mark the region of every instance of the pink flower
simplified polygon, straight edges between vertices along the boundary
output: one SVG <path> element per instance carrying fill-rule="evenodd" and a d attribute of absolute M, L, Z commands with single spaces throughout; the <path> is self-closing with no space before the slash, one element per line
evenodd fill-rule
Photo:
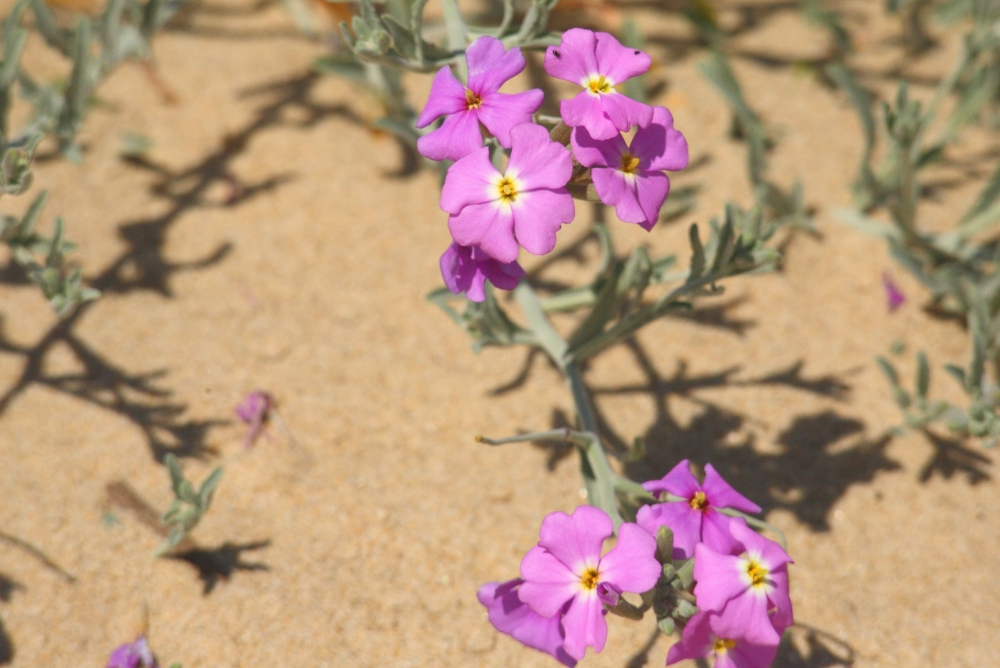
<path fill-rule="evenodd" d="M 762 509 L 736 491 L 719 475 L 711 464 L 706 465 L 704 483 L 700 484 L 691 472 L 689 461 L 684 459 L 660 480 L 643 483 L 643 488 L 655 495 L 664 492 L 680 497 L 684 500 L 640 507 L 636 520 L 638 524 L 654 536 L 659 526 L 668 526 L 674 533 L 674 559 L 687 559 L 695 555 L 695 544 L 703 542 L 715 551 L 724 554 L 729 554 L 740 546 L 730 533 L 730 517 L 719 512 L 723 508 L 732 508 L 748 513 L 759 513 Z"/>
<path fill-rule="evenodd" d="M 607 630 L 602 599 L 609 603 L 624 591 L 642 593 L 654 587 L 662 569 L 655 557 L 656 543 L 654 538 L 638 526 L 630 523 L 621 525 L 616 546 L 602 557 L 601 553 L 604 540 L 613 534 L 613 524 L 607 513 L 590 506 L 580 506 L 570 515 L 560 512 L 551 513 L 542 522 L 539 544 L 526 554 L 521 563 L 521 574 L 525 581 L 519 589 L 519 598 L 541 617 L 551 618 L 561 615 L 564 632 L 564 649 L 572 657 L 578 660 L 584 657 L 588 644 L 600 652 L 605 645 Z"/>
<path fill-rule="evenodd" d="M 742 519 L 735 518 L 730 521 L 730 532 L 739 544 L 739 555 L 720 554 L 704 543 L 695 546 L 694 576 L 696 583 L 694 591 L 697 605 L 701 610 L 718 613 L 720 618 L 712 629 L 723 638 L 742 638 L 755 645 L 777 645 L 780 641 L 780 634 L 793 623 L 792 605 L 789 597 L 787 565 L 793 561 L 778 544 L 763 537 L 751 530 Z"/>
<path fill-rule="evenodd" d="M 575 128 L 571 136 L 572 153 L 582 165 L 592 168 L 592 177 L 597 194 L 604 203 L 615 207 L 617 216 L 623 221 L 638 224 L 648 231 L 657 223 L 660 209 L 668 196 L 670 182 L 663 170 L 677 171 L 688 166 L 688 147 L 684 136 L 674 128 L 671 113 L 665 107 L 654 107 L 651 123 L 638 129 L 629 147 L 619 133 L 606 140 L 595 140 L 584 126 Z"/>
<path fill-rule="evenodd" d="M 518 589 L 524 581 L 519 578 L 503 583 L 490 582 L 484 585 L 478 590 L 477 597 L 481 604 L 487 608 L 489 621 L 500 632 L 509 635 L 528 647 L 550 654 L 564 665 L 573 668 L 578 662 L 566 652 L 563 646 L 563 631 L 559 614 L 550 618 L 541 617 L 518 598 Z"/>
<path fill-rule="evenodd" d="M 525 123 L 514 127 L 510 132 L 512 147 L 509 162 L 503 175 L 490 162 L 489 149 L 484 147 L 457 161 L 447 172 L 440 202 L 441 208 L 451 214 L 448 225 L 454 240 L 465 247 L 475 245 L 498 262 L 511 263 L 517 259 L 519 245 L 529 252 L 540 256 L 554 249 L 557 232 L 562 224 L 571 222 L 576 214 L 572 198 L 564 187 L 572 175 L 572 159 L 568 150 L 557 142 L 552 142 L 543 126 Z"/>
<path fill-rule="evenodd" d="M 565 32 L 558 47 L 548 47 L 544 61 L 544 68 L 551 76 L 577 84 L 585 88 L 575 98 L 560 102 L 560 110 L 563 121 L 570 127 L 585 127 L 592 138 L 600 140 L 610 139 L 634 125 L 646 126 L 652 119 L 652 109 L 618 92 L 614 87 L 624 83 L 628 79 L 646 72 L 652 63 L 650 57 L 641 51 L 624 47 L 611 34 L 575 28 Z"/>
<path fill-rule="evenodd" d="M 525 273 L 517 262 L 503 263 L 493 259 L 476 246 L 463 246 L 453 242 L 440 258 L 440 268 L 445 284 L 452 293 L 459 294 L 465 292 L 468 299 L 477 302 L 485 301 L 484 285 L 487 280 L 499 289 L 513 290 Z"/>
<path fill-rule="evenodd" d="M 443 67 L 435 76 L 428 101 L 416 123 L 416 127 L 423 128 L 442 115 L 448 116 L 441 127 L 420 138 L 418 142 L 418 151 L 427 158 L 435 160 L 459 160 L 482 146 L 481 123 L 507 148 L 511 147 L 510 129 L 519 124 L 530 122 L 532 116 L 542 105 L 543 91 L 536 89 L 516 94 L 503 94 L 498 92 L 501 86 L 524 69 L 525 61 L 518 47 L 507 51 L 498 39 L 484 35 L 470 45 L 466 52 L 469 74 L 467 87 L 458 82 L 448 67 Z"/>
<path fill-rule="evenodd" d="M 134 642 L 124 644 L 115 649 L 109 658 L 106 668 L 157 668 L 154 656 L 144 635 L 140 635 Z"/>
<path fill-rule="evenodd" d="M 725 626 L 716 614 L 700 611 L 690 619 L 684 629 L 681 641 L 671 646 L 667 656 L 667 666 L 685 659 L 709 658 L 713 668 L 767 668 L 774 659 L 777 652 L 777 645 L 755 645 L 742 638 L 727 638 L 720 629 Z"/>

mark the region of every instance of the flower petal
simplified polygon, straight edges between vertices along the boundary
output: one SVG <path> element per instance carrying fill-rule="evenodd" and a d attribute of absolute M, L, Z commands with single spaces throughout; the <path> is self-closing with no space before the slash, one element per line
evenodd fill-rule
<path fill-rule="evenodd" d="M 469 89 L 481 96 L 496 92 L 508 80 L 520 73 L 525 68 L 525 60 L 519 47 L 506 50 L 499 39 L 489 36 L 481 36 L 466 49 L 466 58 L 469 72 L 468 77 Z"/>
<path fill-rule="evenodd" d="M 730 532 L 736 540 L 743 544 L 746 551 L 758 553 L 766 568 L 770 571 L 778 570 L 782 566 L 793 561 L 780 545 L 764 537 L 750 529 L 742 518 L 731 518 L 730 523 Z"/>
<path fill-rule="evenodd" d="M 655 172 L 637 171 L 634 176 L 633 186 L 637 205 L 641 213 L 640 220 L 630 220 L 619 214 L 619 218 L 624 221 L 637 223 L 649 232 L 658 221 L 660 211 L 669 193 L 670 183 L 668 178 L 663 172 Z"/>
<path fill-rule="evenodd" d="M 710 506 L 718 508 L 733 508 L 748 513 L 755 514 L 761 512 L 761 508 L 739 493 L 722 478 L 711 464 L 707 464 L 705 468 L 705 477 L 702 486 Z"/>
<path fill-rule="evenodd" d="M 710 628 L 708 624 L 709 613 L 700 610 L 688 621 L 684 628 L 681 641 L 671 646 L 668 652 L 666 664 L 669 665 L 685 659 L 695 659 L 709 656 L 713 650 Z"/>
<path fill-rule="evenodd" d="M 729 528 L 731 518 L 709 507 L 702 515 L 702 533 L 701 540 L 709 547 L 720 554 L 733 555 L 738 555 L 743 552 L 743 545 L 733 537 Z"/>
<path fill-rule="evenodd" d="M 571 516 L 559 511 L 551 513 L 545 517 L 541 525 L 539 545 L 547 550 L 579 577 L 583 575 L 585 569 L 598 567 L 604 540 L 613 535 L 613 524 L 609 516 L 601 510 L 592 506 L 583 505 L 576 508 Z"/>
<path fill-rule="evenodd" d="M 726 605 L 712 625 L 713 629 L 720 637 L 733 639 L 742 638 L 753 644 L 776 646 L 780 643 L 780 637 L 774 628 L 769 617 L 767 597 L 762 592 L 748 591 L 731 599 Z"/>
<path fill-rule="evenodd" d="M 564 189 L 554 190 L 538 190 L 525 193 L 522 201 L 517 202 L 512 208 L 514 223 L 514 231 L 518 244 L 530 253 L 537 255 L 543 255 L 551 251 L 555 246 L 557 233 L 563 224 L 571 222 L 575 215 L 575 207 L 572 196 Z"/>
<path fill-rule="evenodd" d="M 616 169 L 621 166 L 621 156 L 629 149 L 620 133 L 607 140 L 596 140 L 589 133 L 585 127 L 575 127 L 571 135 L 571 143 L 573 155 L 579 163 L 586 167 L 611 167 Z"/>
<path fill-rule="evenodd" d="M 594 139 L 601 140 L 610 139 L 619 134 L 619 130 L 611 120 L 605 115 L 602 99 L 610 96 L 595 95 L 587 91 L 582 91 L 572 98 L 560 101 L 560 114 L 566 125 L 574 128 L 582 126 L 587 128 L 588 132 Z M 609 97 L 621 97 L 617 94 L 613 94 Z"/>
<path fill-rule="evenodd" d="M 600 652 L 605 645 L 607 634 L 607 624 L 604 618 L 604 610 L 601 602 L 595 592 L 577 595 L 562 619 L 565 636 L 564 643 L 564 648 L 569 655 L 579 660 L 585 656 L 586 646 L 593 646 L 596 652 Z"/>
<path fill-rule="evenodd" d="M 590 173 L 598 196 L 604 204 L 616 207 L 624 202 L 633 201 L 633 206 L 638 207 L 635 203 L 635 198 L 623 173 L 617 169 L 596 167 Z"/>
<path fill-rule="evenodd" d="M 628 79 L 648 71 L 651 64 L 651 59 L 649 55 L 639 50 L 623 46 L 614 36 L 605 32 L 597 32 L 596 37 L 596 48 L 597 72 L 612 80 L 615 85 L 620 85 Z"/>
<path fill-rule="evenodd" d="M 655 557 L 657 547 L 655 538 L 638 524 L 625 523 L 620 526 L 617 543 L 614 548 L 601 558 L 599 569 L 601 582 L 608 582 L 625 591 L 641 594 L 653 588 L 663 569 Z"/>
<path fill-rule="evenodd" d="M 780 635 L 794 623 L 792 604 L 789 595 L 787 567 L 783 567 L 769 573 L 769 578 L 774 586 L 768 593 L 768 600 L 776 607 L 771 612 L 771 620 L 776 632 Z"/>
<path fill-rule="evenodd" d="M 531 117 L 541 106 L 544 95 L 540 89 L 533 89 L 522 93 L 512 94 L 494 93 L 484 96 L 478 112 L 479 121 L 495 136 L 504 148 L 511 148 L 510 130 L 520 124 L 531 123 Z"/>
<path fill-rule="evenodd" d="M 471 257 L 468 252 L 468 248 L 453 242 L 441 256 L 439 262 L 441 273 L 446 286 L 452 293 L 459 294 L 466 291 L 471 284 L 474 270 L 471 264 Z"/>
<path fill-rule="evenodd" d="M 651 107 L 630 98 L 623 94 L 615 92 L 599 95 L 603 114 L 618 131 L 627 132 L 633 125 L 646 126 L 651 122 L 653 113 Z M 607 138 L 598 135 L 592 132 L 594 138 Z"/>
<path fill-rule="evenodd" d="M 476 112 L 466 110 L 448 116 L 440 127 L 418 139 L 417 146 L 418 152 L 425 157 L 432 160 L 459 160 L 473 153 L 483 147 L 482 135 L 480 130 Z"/>
<path fill-rule="evenodd" d="M 445 66 L 438 71 L 434 78 L 428 100 L 415 125 L 419 128 L 423 128 L 441 115 L 448 115 L 467 110 L 467 103 L 465 95 L 465 88 L 454 76 L 449 66 Z"/>
<path fill-rule="evenodd" d="M 480 264 L 480 270 L 490 282 L 496 287 L 505 290 L 512 290 L 516 288 L 521 278 L 525 276 L 527 272 L 516 262 L 504 263 L 491 259 L 487 262 Z"/>
<path fill-rule="evenodd" d="M 538 614 L 547 618 L 555 617 L 567 602 L 581 592 L 580 578 L 552 553 L 540 546 L 535 546 L 525 554 L 520 565 L 520 572 L 525 581 L 519 589 L 519 598 Z"/>
<path fill-rule="evenodd" d="M 673 559 L 687 559 L 693 557 L 695 545 L 702 540 L 702 512 L 692 508 L 688 502 L 682 501 L 643 506 L 637 513 L 637 523 L 650 534 L 655 536 L 659 526 L 667 526 L 674 532 L 674 540 Z"/>
<path fill-rule="evenodd" d="M 563 145 L 550 140 L 548 132 L 541 125 L 525 123 L 514 127 L 510 130 L 512 149 L 505 175 L 509 177 L 515 177 L 523 183 L 522 187 L 527 190 L 550 189 L 563 188 L 572 176 L 572 155 Z"/>
<path fill-rule="evenodd" d="M 686 168 L 689 161 L 687 142 L 683 135 L 673 127 L 673 117 L 665 107 L 653 107 L 652 119 L 648 125 L 639 128 L 632 140 L 630 149 L 633 155 L 640 158 L 640 168 L 649 171 L 667 170 L 676 171 Z"/>
<path fill-rule="evenodd" d="M 642 483 L 644 489 L 655 494 L 664 491 L 689 500 L 693 498 L 696 492 L 701 491 L 701 486 L 691 471 L 689 459 L 682 460 L 661 479 Z"/>
<path fill-rule="evenodd" d="M 516 579 L 502 584 L 494 582 L 483 585 L 476 594 L 480 603 L 487 608 L 489 621 L 500 632 L 509 635 L 528 647 L 548 653 L 569 668 L 573 668 L 577 662 L 564 651 L 560 617 L 544 618 L 533 611 L 518 598 L 518 587 L 524 580 Z"/>
<path fill-rule="evenodd" d="M 694 591 L 697 605 L 700 609 L 717 612 L 721 612 L 729 600 L 746 592 L 748 587 L 741 577 L 740 569 L 743 562 L 739 557 L 720 554 L 700 542 L 695 548 L 695 557 L 694 576 L 696 583 Z"/>
<path fill-rule="evenodd" d="M 735 668 L 767 668 L 771 665 L 775 658 L 778 650 L 778 646 L 757 645 L 741 640 L 737 640 L 737 645 L 727 652 Z"/>
<path fill-rule="evenodd" d="M 448 226 L 454 240 L 463 245 L 477 245 L 486 253 L 500 262 L 515 262 L 518 254 L 518 245 L 513 233 L 514 219 L 507 207 L 499 203 L 489 203 L 466 206 L 459 214 L 454 214 L 449 217 Z"/>
<path fill-rule="evenodd" d="M 489 161 L 489 148 L 483 147 L 475 152 L 459 160 L 448 169 L 442 189 L 440 205 L 443 210 L 455 215 L 471 204 L 482 204 L 499 199 L 499 194 L 494 185 L 500 174 Z"/>
<path fill-rule="evenodd" d="M 596 54 L 597 42 L 597 35 L 592 31 L 578 28 L 574 28 L 564 32 L 560 45 L 547 47 L 544 63 L 544 69 L 551 76 L 580 85 L 592 74 L 598 73 L 598 66 Z"/>

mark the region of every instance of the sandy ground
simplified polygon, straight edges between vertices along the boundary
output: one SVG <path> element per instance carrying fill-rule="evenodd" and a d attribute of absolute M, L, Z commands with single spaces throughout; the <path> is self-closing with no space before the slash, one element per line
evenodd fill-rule
<path fill-rule="evenodd" d="M 466 337 L 423 299 L 439 282 L 436 259 L 449 240 L 432 172 L 409 173 L 397 143 L 363 127 L 373 107 L 355 88 L 307 69 L 324 47 L 296 35 L 280 6 L 229 2 L 205 6 L 155 44 L 161 75 L 179 99 L 169 106 L 139 67 L 126 66 L 104 85 L 82 135 L 87 157 L 79 167 L 57 158 L 38 164 L 35 188 L 52 192 L 46 218 L 62 213 L 81 248 L 76 257 L 105 297 L 60 325 L 36 290 L 4 271 L 0 365 L 0 531 L 44 551 L 51 565 L 9 540 L 0 541 L 0 666 L 102 666 L 112 648 L 136 635 L 148 607 L 149 635 L 162 662 L 181 661 L 186 668 L 252 666 L 553 666 L 551 660 L 493 632 L 474 596 L 481 582 L 513 577 L 545 514 L 581 503 L 576 458 L 526 445 L 487 449 L 472 437 L 547 428 L 572 408 L 556 371 L 519 348 L 471 353 Z M 726 296 L 704 302 L 694 317 L 665 319 L 595 360 L 585 373 L 612 443 L 645 435 L 651 454 L 629 472 L 641 480 L 661 475 L 682 457 L 713 464 L 789 535 L 796 620 L 776 666 L 986 666 L 1000 653 L 1000 533 L 993 456 L 970 444 L 886 435 L 900 418 L 873 358 L 901 339 L 908 350 L 899 361 L 909 373 L 914 351 L 927 348 L 938 365 L 967 358 L 964 332 L 921 311 L 921 289 L 893 269 L 911 300 L 896 314 L 887 314 L 879 274 L 892 266 L 882 245 L 834 223 L 834 209 L 846 205 L 861 143 L 856 120 L 841 96 L 783 64 L 815 55 L 823 37 L 802 25 L 785 3 L 760 4 L 736 41 L 737 68 L 752 102 L 781 135 L 771 163 L 780 183 L 801 177 L 824 238 L 796 237 L 787 247 L 784 273 L 731 281 Z M 678 21 L 643 17 L 664 86 L 656 100 L 670 105 L 692 148 L 692 167 L 673 183 L 700 187 L 697 210 L 648 234 L 612 220 L 617 243 L 686 255 L 685 227 L 720 212 L 725 199 L 749 202 L 742 145 L 727 139 L 728 113 L 694 66 L 702 56 Z M 181 560 L 150 557 L 161 538 L 121 501 L 130 494 L 161 513 L 170 501 L 162 454 L 176 448 L 190 477 L 199 481 L 221 462 L 226 470 L 212 510 L 193 536 L 201 549 Z M 866 84 L 888 91 L 896 65 L 927 78 L 943 71 L 957 46 L 953 33 L 925 58 L 909 61 L 855 2 Z M 927 205 L 927 221 L 941 225 L 970 202 L 988 168 L 983 134 L 955 148 L 964 161 L 939 169 L 939 201 Z M 609 646 L 585 666 L 662 665 L 670 641 L 645 624 L 612 619 Z M 248 452 L 232 407 L 257 387 L 274 393 L 292 440 L 275 430 Z M 586 276 L 596 253 L 588 241 L 581 264 L 567 258 L 542 273 L 548 279 Z M 117 157 L 126 133 L 144 134 L 155 142 L 144 163 Z M 587 237 L 590 212 L 581 206 L 577 220 L 561 233 L 560 249 Z M 36 39 L 28 51 L 33 63 L 55 67 Z M 417 103 L 427 95 L 428 77 L 408 81 Z M 937 372 L 934 390 L 952 398 L 950 382 Z"/>

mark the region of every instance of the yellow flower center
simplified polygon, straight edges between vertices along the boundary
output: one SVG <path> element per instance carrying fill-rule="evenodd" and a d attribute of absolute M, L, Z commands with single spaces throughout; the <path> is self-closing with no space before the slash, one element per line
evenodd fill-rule
<path fill-rule="evenodd" d="M 597 570 L 593 568 L 587 568 L 581 578 L 581 584 L 584 589 L 588 590 L 594 590 L 599 583 L 599 574 Z"/>
<path fill-rule="evenodd" d="M 737 643 L 733 640 L 729 639 L 725 639 L 719 638 L 714 643 L 714 648 L 715 652 L 724 652 L 735 647 Z"/>
<path fill-rule="evenodd" d="M 689 502 L 690 507 L 695 510 L 704 511 L 708 508 L 708 502 L 705 493 L 701 491 L 697 491 Z"/>
<path fill-rule="evenodd" d="M 752 586 L 759 586 L 765 583 L 768 575 L 768 569 L 756 562 L 752 560 L 748 562 L 747 569 L 747 573 L 750 577 Z"/>
<path fill-rule="evenodd" d="M 517 191 L 515 183 L 510 177 L 503 177 L 497 185 L 500 199 L 505 203 L 511 203 L 515 201 L 517 197 Z"/>
<path fill-rule="evenodd" d="M 477 109 L 481 106 L 482 102 L 482 98 L 471 90 L 466 88 L 465 95 L 467 105 L 467 109 Z"/>
<path fill-rule="evenodd" d="M 624 153 L 621 157 L 621 171 L 627 174 L 633 174 L 638 167 L 640 159 L 628 153 Z M 701 498 L 704 499 L 704 493 L 698 492 L 696 496 L 701 494 Z"/>
<path fill-rule="evenodd" d="M 587 82 L 587 87 L 593 94 L 605 94 L 615 92 L 612 83 L 606 79 L 605 75 L 600 75 L 592 78 Z"/>

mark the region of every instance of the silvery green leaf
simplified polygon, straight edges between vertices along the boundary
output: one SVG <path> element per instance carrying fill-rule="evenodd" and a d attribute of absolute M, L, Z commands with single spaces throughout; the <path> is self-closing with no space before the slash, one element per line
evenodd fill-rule
<path fill-rule="evenodd" d="M 223 474 L 223 467 L 217 467 L 202 484 L 198 493 L 197 505 L 202 513 L 206 512 L 209 508 L 213 496 Z"/>
<path fill-rule="evenodd" d="M 692 224 L 689 229 L 689 238 L 692 250 L 692 255 L 688 280 L 690 281 L 698 278 L 703 274 L 705 267 L 705 252 L 700 239 L 698 228 L 696 224 Z"/>
<path fill-rule="evenodd" d="M 657 622 L 658 629 L 664 634 L 669 636 L 673 635 L 675 628 L 675 622 L 673 618 L 669 617 L 665 617 Z"/>
<path fill-rule="evenodd" d="M 930 374 L 930 369 L 926 355 L 923 351 L 919 351 L 917 357 L 917 369 L 916 392 L 916 396 L 922 400 L 926 400 L 927 394 L 929 388 Z"/>

